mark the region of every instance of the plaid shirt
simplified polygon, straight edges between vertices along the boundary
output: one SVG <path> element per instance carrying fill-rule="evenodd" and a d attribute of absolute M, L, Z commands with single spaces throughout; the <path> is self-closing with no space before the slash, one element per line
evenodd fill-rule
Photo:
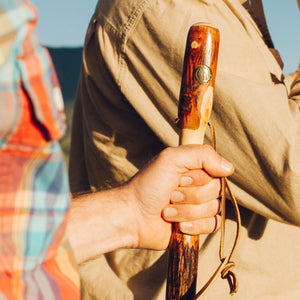
<path fill-rule="evenodd" d="M 18 126 L 21 115 L 21 107 L 20 103 L 19 90 L 24 87 L 31 100 L 37 120 L 45 127 L 49 139 L 58 140 L 65 129 L 65 122 L 62 97 L 56 73 L 54 69 L 52 61 L 47 50 L 40 45 L 37 37 L 33 31 L 37 22 L 37 13 L 34 7 L 26 0 L 0 0 L 0 100 L 0 147 L 4 148 L 8 139 L 15 131 Z"/>
<path fill-rule="evenodd" d="M 71 249 L 65 236 L 65 232 L 70 199 L 68 181 L 64 158 L 57 140 L 62 136 L 65 124 L 60 87 L 48 52 L 41 46 L 33 31 L 38 16 L 35 9 L 27 0 L 0 0 L 0 299 L 26 299 L 30 300 L 41 299 L 79 299 L 79 279 L 77 267 Z"/>

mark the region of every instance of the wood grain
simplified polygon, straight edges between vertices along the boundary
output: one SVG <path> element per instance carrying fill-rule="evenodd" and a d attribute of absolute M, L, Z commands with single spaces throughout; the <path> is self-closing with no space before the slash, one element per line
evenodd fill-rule
<path fill-rule="evenodd" d="M 202 144 L 212 108 L 218 56 L 219 42 L 219 30 L 210 24 L 204 23 L 196 23 L 190 29 L 187 38 L 179 102 L 177 124 L 181 130 L 180 139 L 180 144 Z M 169 257 L 166 298 L 168 300 L 174 300 L 193 299 L 196 293 L 196 284 L 198 264 L 199 236 L 193 236 L 182 234 L 179 229 L 178 224 L 174 222 L 172 234 L 169 246 Z"/>

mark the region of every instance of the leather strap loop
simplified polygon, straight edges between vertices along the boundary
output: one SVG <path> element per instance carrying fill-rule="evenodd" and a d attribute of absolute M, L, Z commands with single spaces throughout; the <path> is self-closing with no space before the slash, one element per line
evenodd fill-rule
<path fill-rule="evenodd" d="M 226 177 L 222 177 L 221 180 L 221 234 L 219 254 L 220 260 L 220 264 L 216 271 L 198 293 L 194 296 L 193 300 L 202 298 L 215 281 L 220 275 L 222 279 L 227 279 L 230 289 L 230 293 L 231 295 L 237 292 L 238 288 L 238 282 L 236 274 L 233 271 L 235 264 L 232 259 L 236 251 L 237 246 L 239 242 L 240 237 L 241 223 L 241 219 L 239 210 L 237 202 Z M 236 236 L 231 250 L 228 256 L 224 256 L 225 225 L 226 213 L 226 189 L 228 192 L 229 198 L 233 206 L 237 223 Z M 213 125 L 209 121 L 209 126 L 211 131 L 212 143 L 213 148 L 216 150 L 216 142 L 215 133 Z"/>

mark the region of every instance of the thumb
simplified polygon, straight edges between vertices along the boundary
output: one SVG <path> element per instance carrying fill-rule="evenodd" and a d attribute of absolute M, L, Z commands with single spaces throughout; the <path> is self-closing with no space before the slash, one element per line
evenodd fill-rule
<path fill-rule="evenodd" d="M 181 164 L 187 168 L 187 170 L 198 169 L 204 169 L 210 176 L 215 177 L 220 177 L 227 176 L 231 175 L 234 171 L 234 166 L 228 161 L 217 153 L 211 146 L 207 145 L 183 145 L 178 147 L 177 160 L 178 166 Z"/>

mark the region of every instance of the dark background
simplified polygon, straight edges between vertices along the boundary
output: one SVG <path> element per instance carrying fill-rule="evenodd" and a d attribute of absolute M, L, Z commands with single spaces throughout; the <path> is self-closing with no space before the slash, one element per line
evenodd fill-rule
<path fill-rule="evenodd" d="M 82 53 L 83 48 L 53 48 L 47 47 L 51 56 L 59 79 L 64 99 L 66 118 L 67 116 L 67 128 L 66 132 L 64 136 L 60 142 L 66 158 L 67 165 L 69 161 L 69 152 L 71 136 L 71 130 L 73 110 L 73 106 L 76 93 L 79 76 L 81 67 Z"/>

